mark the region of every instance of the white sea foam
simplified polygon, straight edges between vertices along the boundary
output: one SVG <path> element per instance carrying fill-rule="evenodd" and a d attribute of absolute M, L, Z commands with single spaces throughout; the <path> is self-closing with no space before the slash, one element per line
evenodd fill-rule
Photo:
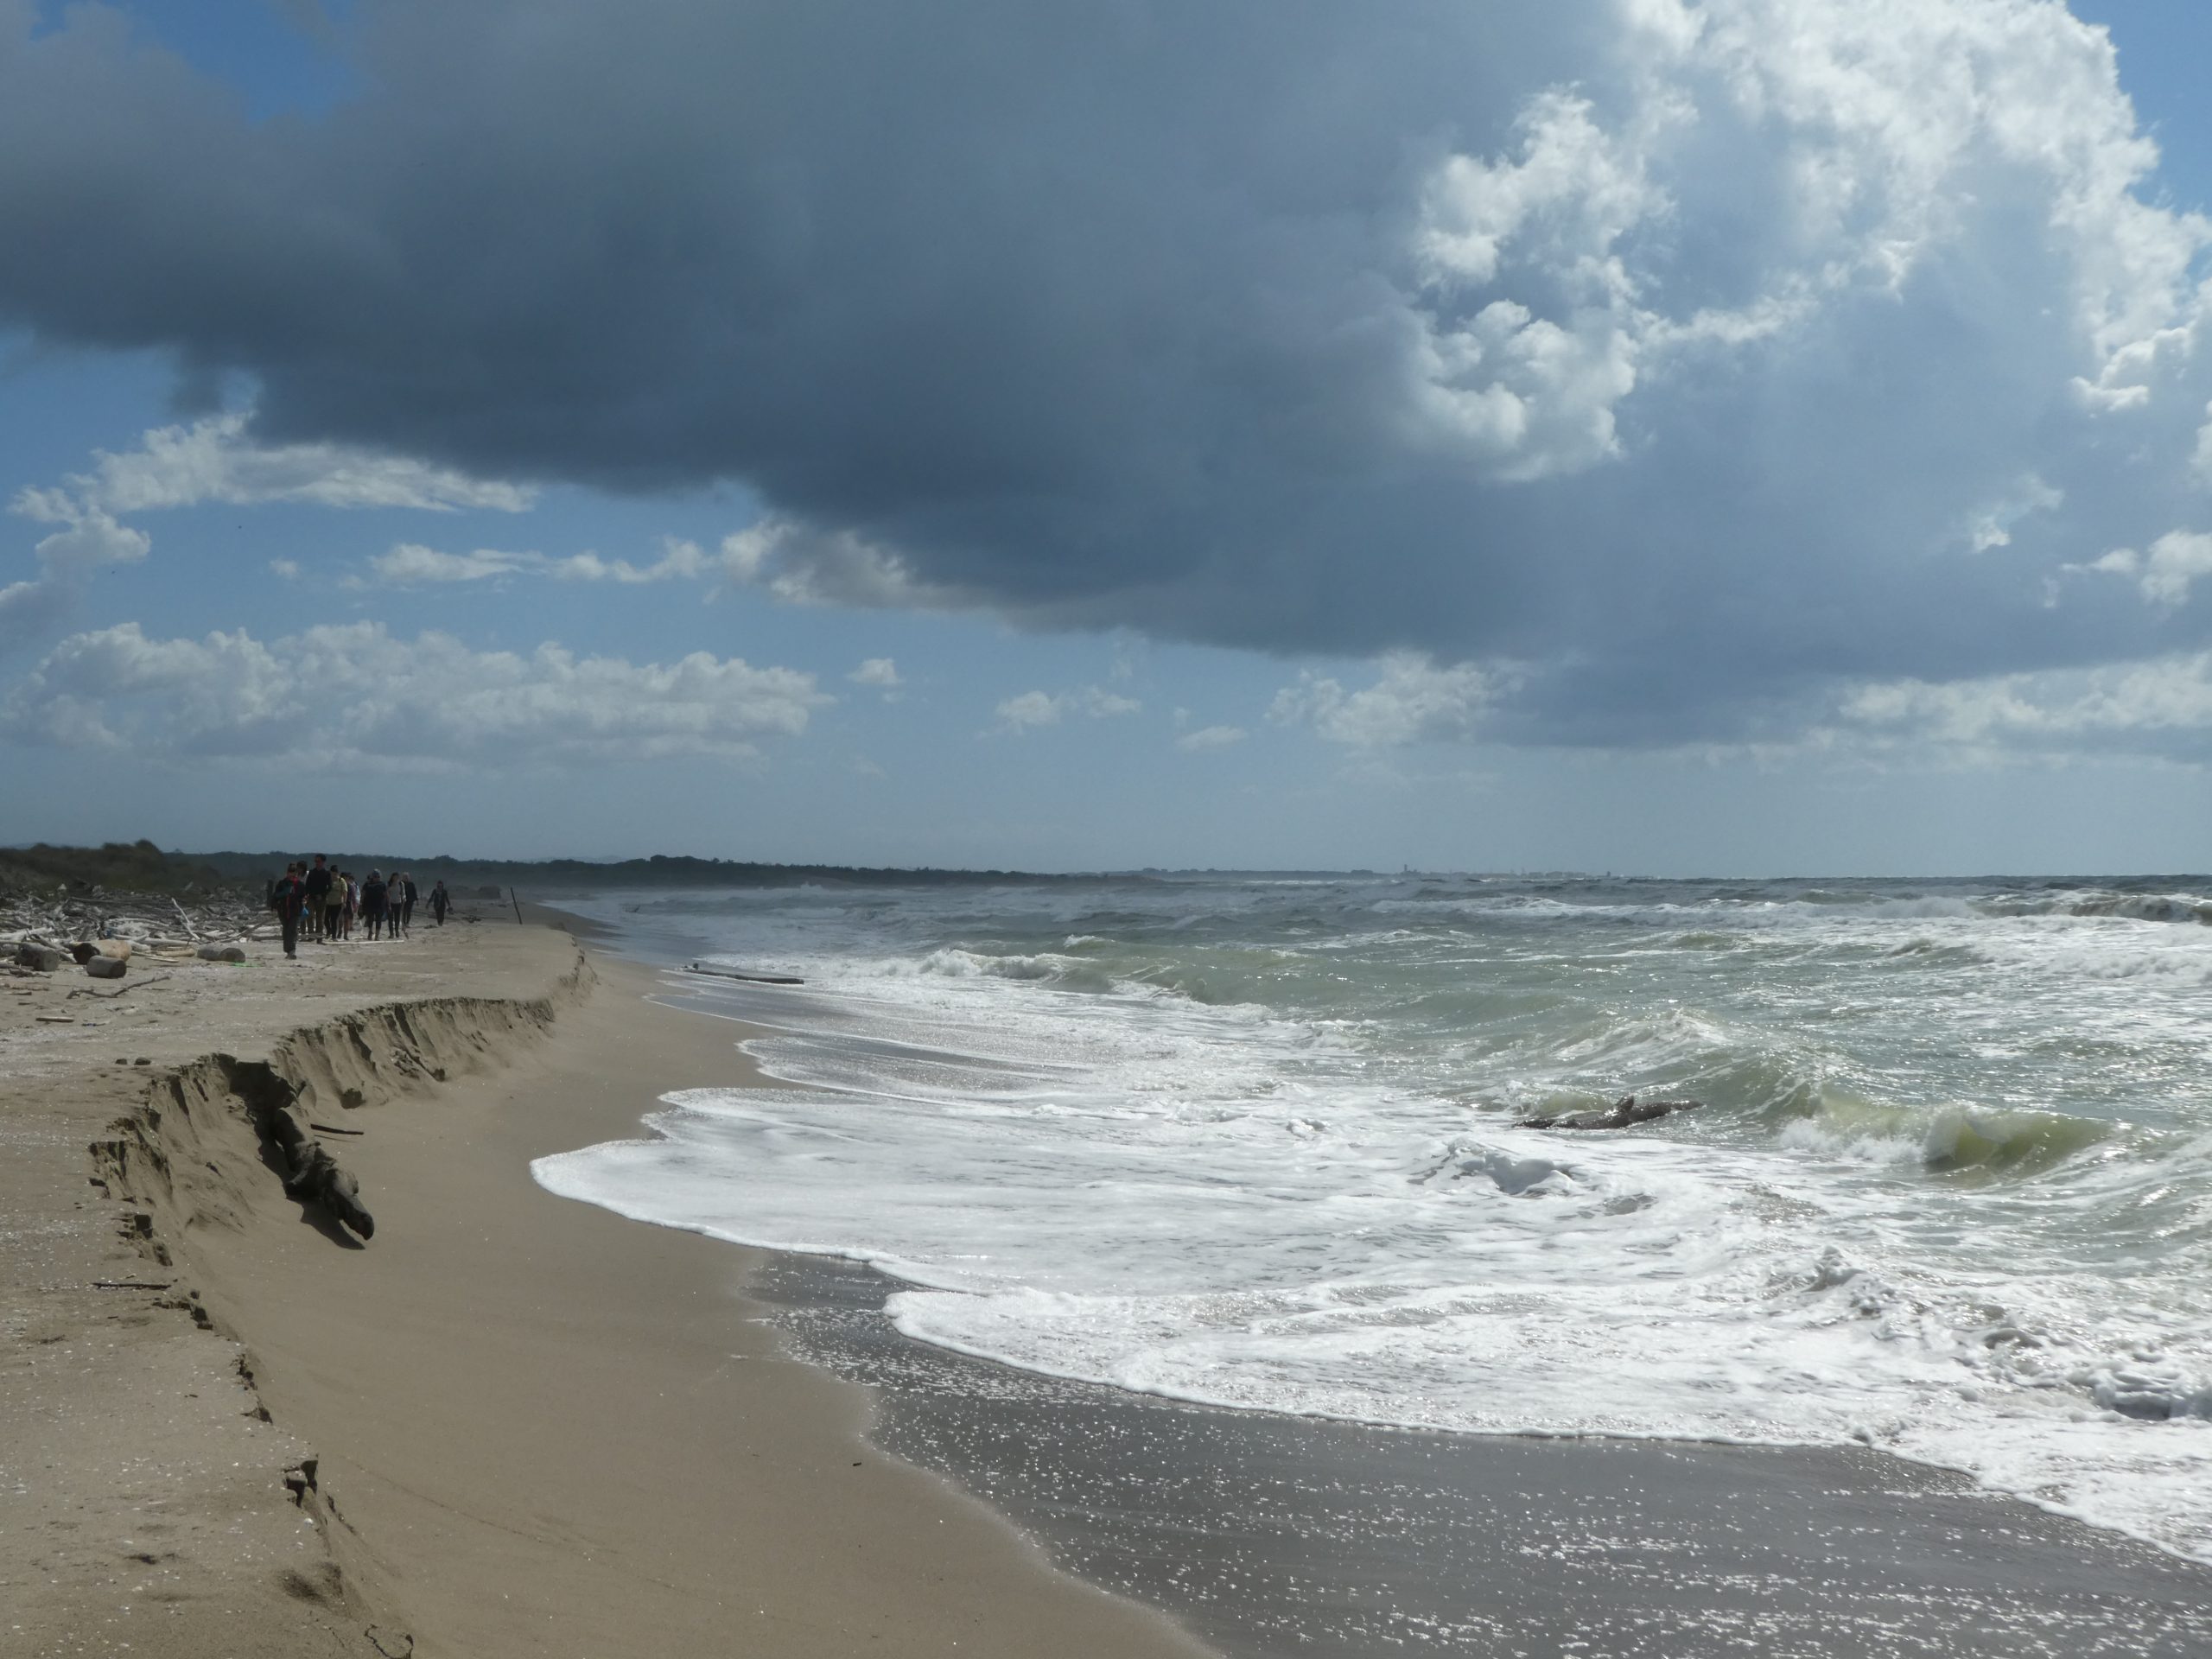
<path fill-rule="evenodd" d="M 706 992 L 776 1029 L 747 1046 L 772 1077 L 808 1089 L 670 1095 L 645 1137 L 540 1161 L 547 1187 L 646 1219 L 745 1242 L 869 1260 L 907 1281 L 889 1312 L 911 1336 L 1029 1369 L 1224 1404 L 1461 1429 L 1878 1445 L 2206 1559 L 2212 1547 L 2212 1039 L 2203 1001 L 2212 932 L 2081 907 L 2069 889 L 2008 912 L 2006 893 L 1550 893 L 1255 884 L 742 902 L 660 949 L 802 965 L 804 993 Z M 1570 1136 L 1514 1128 L 1515 1116 L 1633 1091 L 1697 1096 L 1706 1109 L 1630 1134 Z"/>

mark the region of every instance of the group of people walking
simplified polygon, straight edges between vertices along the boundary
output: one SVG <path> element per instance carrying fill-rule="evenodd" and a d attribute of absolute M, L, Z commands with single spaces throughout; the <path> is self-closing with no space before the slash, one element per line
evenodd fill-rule
<path fill-rule="evenodd" d="M 410 930 L 419 894 L 410 874 L 395 870 L 389 877 L 372 868 L 363 880 L 329 866 L 327 855 L 315 855 L 311 862 L 295 860 L 270 887 L 270 903 L 279 917 L 285 956 L 296 957 L 298 941 L 333 943 L 353 939 L 357 923 L 368 940 L 404 938 Z M 437 925 L 444 925 L 451 901 L 442 879 L 429 893 L 429 906 Z"/>

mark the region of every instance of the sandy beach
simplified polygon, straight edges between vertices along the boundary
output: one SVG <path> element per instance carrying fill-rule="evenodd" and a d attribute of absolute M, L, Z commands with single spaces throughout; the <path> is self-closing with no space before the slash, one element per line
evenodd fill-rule
<path fill-rule="evenodd" d="M 1419 1643 L 1463 1654 L 2197 1654 L 2212 1637 L 2212 1578 L 2200 1567 L 1879 1453 L 1421 1433 L 1185 1404 L 1010 1371 L 908 1341 L 880 1313 L 888 1281 L 855 1266 L 752 1251 L 552 1196 L 531 1179 L 531 1159 L 627 1135 L 664 1090 L 764 1083 L 737 1045 L 753 1027 L 681 1005 L 660 971 L 581 944 L 583 925 L 537 910 L 520 925 L 491 913 L 400 943 L 159 969 L 92 995 L 79 976 L 14 980 L 1 1007 L 7 1363 L 0 1380 L 0 1652 L 13 1654 L 644 1656 L 677 1652 L 1360 1656 Z M 283 1192 L 244 1104 L 270 1074 L 296 1087 L 376 1218 L 366 1245 Z"/>
<path fill-rule="evenodd" d="M 304 951 L 296 969 L 261 946 L 245 969 L 182 968 L 111 1003 L 70 996 L 81 977 L 16 982 L 0 1022 L 5 1093 L 8 1363 L 0 1394 L 0 1649 L 12 1655 L 640 1655 L 681 1651 L 1185 1654 L 1202 1651 L 1161 1618 L 1063 1575 L 989 1510 L 868 1445 L 866 1394 L 779 1354 L 741 1288 L 754 1262 L 745 1253 L 550 1197 L 531 1181 L 530 1157 L 629 1132 L 658 1088 L 748 1076 L 728 1026 L 647 1003 L 643 970 L 583 957 L 567 934 L 487 918 L 389 946 Z M 261 1061 L 316 1088 L 313 1111 L 360 1181 L 378 1231 L 365 1248 L 285 1198 L 208 1053 Z M 94 1141 L 130 1143 L 123 1156 L 87 1154 Z"/>

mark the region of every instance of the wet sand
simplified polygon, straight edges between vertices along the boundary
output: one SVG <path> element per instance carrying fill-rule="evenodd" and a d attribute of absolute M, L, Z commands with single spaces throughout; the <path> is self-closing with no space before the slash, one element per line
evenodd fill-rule
<path fill-rule="evenodd" d="M 791 1349 L 879 1390 L 879 1443 L 986 1495 L 1077 1572 L 1176 1614 L 1187 1627 L 1231 1656 L 1405 1653 L 1655 1659 L 1737 1653 L 1783 1659 L 1863 1659 L 1866 1656 L 2102 1656 L 2183 1659 L 2212 1652 L 2212 1571 L 1879 1452 L 1446 1434 L 1211 1408 L 1020 1373 L 905 1339 L 879 1311 L 893 1281 L 855 1265 L 786 1256 L 768 1263 L 754 1292 L 777 1306 Z"/>

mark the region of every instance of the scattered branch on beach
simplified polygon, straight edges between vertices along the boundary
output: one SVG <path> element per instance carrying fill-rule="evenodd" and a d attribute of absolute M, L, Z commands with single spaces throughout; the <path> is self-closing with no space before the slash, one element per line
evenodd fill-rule
<path fill-rule="evenodd" d="M 133 981 L 111 992 L 105 992 L 88 987 L 76 988 L 67 993 L 71 997 L 87 996 L 101 1001 L 113 1001 L 134 990 L 162 982 L 174 976 L 174 973 L 163 973 Z"/>

